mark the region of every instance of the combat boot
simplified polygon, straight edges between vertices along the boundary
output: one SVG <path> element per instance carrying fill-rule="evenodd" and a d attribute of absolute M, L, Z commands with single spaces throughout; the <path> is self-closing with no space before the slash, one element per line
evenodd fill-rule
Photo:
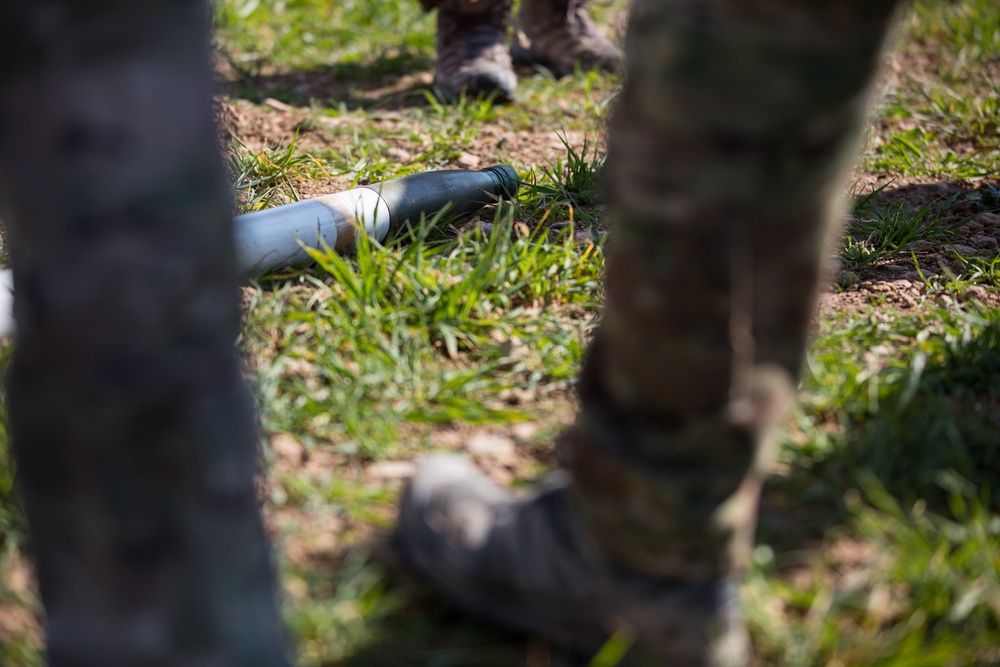
<path fill-rule="evenodd" d="M 510 103 L 516 97 L 516 78 L 508 47 L 508 34 L 513 0 L 443 0 L 435 5 L 426 2 L 424 7 L 437 6 L 437 61 L 434 86 L 439 96 L 447 102 L 454 102 L 463 94 L 470 96 L 492 96 L 496 103 Z"/>
<path fill-rule="evenodd" d="M 615 563 L 595 541 L 585 526 L 568 476 L 553 476 L 533 493 L 516 495 L 499 488 L 458 455 L 438 455 L 427 460 L 409 485 L 401 504 L 398 538 L 403 557 L 450 601 L 471 614 L 521 632 L 546 636 L 588 661 L 613 635 L 632 647 L 627 665 L 686 667 L 739 667 L 745 664 L 748 645 L 732 581 L 724 577 L 689 580 L 652 577 Z"/>
<path fill-rule="evenodd" d="M 523 0 L 516 23 L 516 36 L 513 51 L 515 61 L 519 64 L 542 65 L 558 76 L 570 75 L 577 65 L 582 69 L 602 69 L 612 71 L 623 69 L 624 53 L 609 40 L 591 18 L 587 10 L 588 0 Z"/>
<path fill-rule="evenodd" d="M 603 354 L 597 344 L 579 385 L 583 409 L 576 423 L 558 442 L 568 472 L 559 473 L 534 492 L 518 495 L 499 489 L 463 459 L 451 454 L 432 458 L 422 465 L 408 487 L 401 504 L 397 538 L 403 557 L 451 601 L 470 613 L 520 631 L 544 635 L 589 657 L 614 636 L 634 644 L 627 664 L 681 667 L 735 667 L 747 664 L 749 650 L 733 584 L 750 558 L 759 490 L 770 455 L 765 438 L 786 409 L 791 390 L 785 371 L 762 368 L 756 371 L 740 407 L 728 406 L 675 424 L 621 417 L 598 377 L 596 358 Z"/>

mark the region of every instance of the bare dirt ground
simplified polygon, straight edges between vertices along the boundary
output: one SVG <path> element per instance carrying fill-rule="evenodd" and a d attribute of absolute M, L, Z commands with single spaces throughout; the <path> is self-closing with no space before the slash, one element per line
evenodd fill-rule
<path fill-rule="evenodd" d="M 294 140 L 301 151 L 336 150 L 339 143 L 334 131 L 353 122 L 352 118 L 316 116 L 307 109 L 292 106 L 273 98 L 265 98 L 263 105 L 254 105 L 241 100 L 219 102 L 219 116 L 223 137 L 235 137 L 253 151 L 288 145 Z M 500 148 L 527 164 L 544 165 L 554 162 L 556 156 L 565 155 L 564 139 L 574 150 L 582 151 L 586 142 L 592 144 L 594 139 L 579 131 L 542 127 L 532 130 L 505 131 L 496 125 L 484 124 L 477 132 L 476 141 L 465 148 L 446 168 L 473 169 L 490 164 L 492 155 Z M 303 198 L 330 193 L 348 186 L 351 181 L 347 177 L 335 175 L 328 177 L 296 182 L 296 189 Z M 368 122 L 373 123 L 389 137 L 401 134 L 405 128 L 420 132 L 412 120 L 397 112 L 386 111 L 370 115 Z M 386 149 L 386 157 L 405 163 L 430 146 L 428 142 L 418 143 L 387 139 L 392 145 Z"/>

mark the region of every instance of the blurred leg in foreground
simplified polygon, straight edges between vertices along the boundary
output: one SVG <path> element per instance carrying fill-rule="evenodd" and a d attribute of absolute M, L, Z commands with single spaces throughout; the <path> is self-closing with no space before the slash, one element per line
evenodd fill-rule
<path fill-rule="evenodd" d="M 406 558 L 453 601 L 471 612 L 515 628 L 544 633 L 584 652 L 593 652 L 613 634 L 637 639 L 633 658 L 657 665 L 740 665 L 748 658 L 747 644 L 733 589 L 751 554 L 760 490 L 772 458 L 770 441 L 792 400 L 829 238 L 838 218 L 842 174 L 854 151 L 895 0 L 635 0 L 626 44 L 628 79 L 610 129 L 609 189 L 617 220 L 608 257 L 606 312 L 580 379 L 581 413 L 559 447 L 569 473 L 527 497 L 516 497 L 493 486 L 463 461 L 446 456 L 426 463 L 409 486 L 402 503 L 398 538 Z"/>
<path fill-rule="evenodd" d="M 152 665 L 279 666 L 287 664 L 285 640 L 277 611 L 272 571 L 255 495 L 256 439 L 252 405 L 234 351 L 239 319 L 228 194 L 212 123 L 207 8 L 203 0 L 176 0 L 155 2 L 26 0 L 0 6 L 0 179 L 4 220 L 8 223 L 17 289 L 15 309 L 19 330 L 9 381 L 9 412 L 14 449 L 46 616 L 50 664 L 101 667 Z"/>

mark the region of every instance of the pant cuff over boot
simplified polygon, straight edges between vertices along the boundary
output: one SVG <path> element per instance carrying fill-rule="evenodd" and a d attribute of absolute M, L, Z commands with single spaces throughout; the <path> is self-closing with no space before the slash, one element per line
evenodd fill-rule
<path fill-rule="evenodd" d="M 615 412 L 611 399 L 602 392 L 593 366 L 589 362 L 581 378 L 582 411 L 575 425 L 562 437 L 558 448 L 564 464 L 574 477 L 573 493 L 589 528 L 600 547 L 619 563 L 652 576 L 694 580 L 729 576 L 744 570 L 750 558 L 761 486 L 774 458 L 772 432 L 785 416 L 794 396 L 790 375 L 778 367 L 755 368 L 744 398 L 738 398 L 716 412 L 686 418 L 673 425 Z M 591 353 L 600 354 L 599 342 Z"/>

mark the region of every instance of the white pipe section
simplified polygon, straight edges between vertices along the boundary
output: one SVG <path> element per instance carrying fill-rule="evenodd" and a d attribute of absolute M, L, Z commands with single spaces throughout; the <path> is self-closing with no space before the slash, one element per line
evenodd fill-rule
<path fill-rule="evenodd" d="M 9 269 L 0 270 L 0 337 L 8 337 L 13 336 L 16 330 L 13 314 L 13 272 Z"/>
<path fill-rule="evenodd" d="M 481 170 L 448 170 L 416 174 L 239 216 L 234 219 L 233 230 L 237 267 L 241 275 L 259 274 L 282 266 L 309 263 L 307 248 L 322 250 L 327 247 L 342 255 L 355 250 L 357 233 L 361 231 L 379 242 L 384 241 L 393 225 L 428 214 L 448 209 L 453 214 L 469 213 L 500 197 L 515 197 L 518 189 L 518 176 L 514 169 L 506 165 L 497 165 Z M 13 312 L 13 278 L 11 270 L 0 270 L 0 337 L 12 336 L 15 331 Z"/>
<path fill-rule="evenodd" d="M 237 266 L 241 275 L 261 273 L 282 266 L 306 263 L 309 258 L 305 246 L 322 250 L 324 245 L 340 253 L 350 252 L 355 246 L 356 232 L 359 228 L 379 242 L 385 240 L 390 228 L 390 215 L 388 206 L 375 190 L 365 187 L 354 189 L 234 217 L 233 229 Z M 13 272 L 4 268 L 0 273 L 0 337 L 12 337 L 16 330 L 13 312 Z"/>
<path fill-rule="evenodd" d="M 308 254 L 304 246 L 322 250 L 324 245 L 342 254 L 354 249 L 356 230 L 360 228 L 380 243 L 386 238 L 390 227 L 390 208 L 375 190 L 365 187 L 354 189 L 238 216 L 234 221 L 234 237 L 238 269 L 241 274 L 256 274 L 282 266 L 307 262 Z"/>

